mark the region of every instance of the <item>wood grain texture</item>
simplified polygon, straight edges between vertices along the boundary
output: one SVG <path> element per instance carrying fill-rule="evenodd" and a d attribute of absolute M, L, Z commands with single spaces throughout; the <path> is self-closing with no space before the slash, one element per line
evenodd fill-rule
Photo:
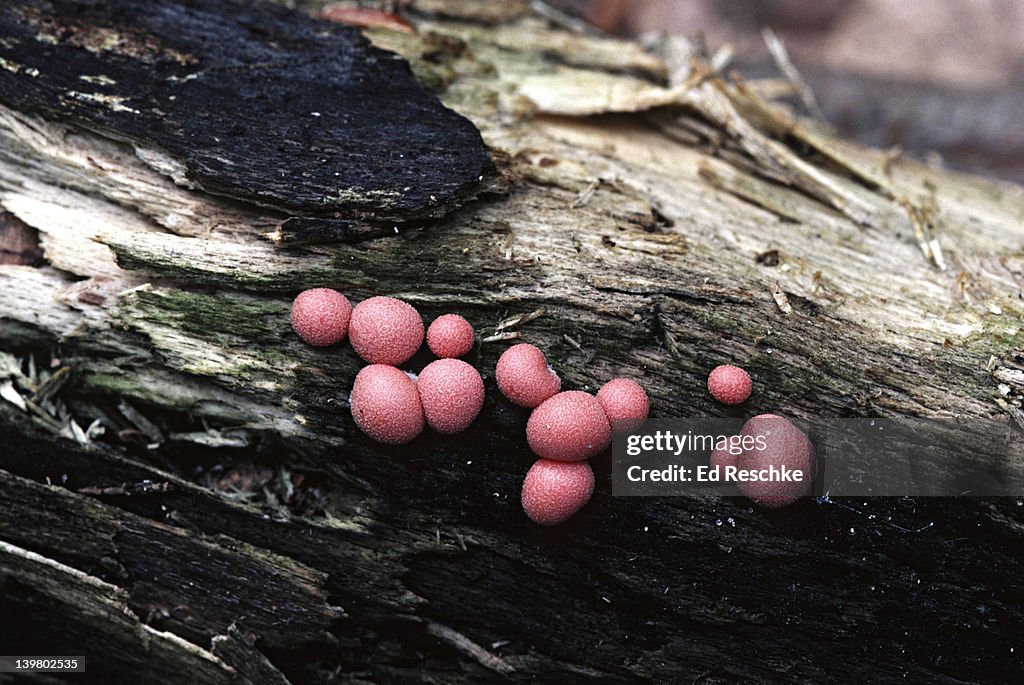
<path fill-rule="evenodd" d="M 204 650 L 236 654 L 248 643 L 292 682 L 493 682 L 736 682 L 815 681 L 1013 682 L 1020 667 L 1024 512 L 1019 499 L 933 498 L 806 501 L 777 513 L 755 510 L 745 500 L 613 498 L 607 454 L 594 460 L 598 483 L 593 502 L 566 526 L 542 530 L 528 523 L 517 498 L 532 459 L 523 431 L 528 414 L 501 399 L 490 371 L 507 345 L 524 340 L 541 346 L 569 389 L 595 390 L 613 375 L 633 376 L 648 389 L 655 417 L 713 416 L 723 412 L 702 390 L 708 369 L 739 362 L 756 377 L 757 389 L 743 413 L 777 411 L 797 417 L 891 416 L 984 418 L 1009 423 L 1020 413 L 1024 336 L 1024 192 L 1016 186 L 963 176 L 845 143 L 760 96 L 756 85 L 726 80 L 698 56 L 682 61 L 567 31 L 531 13 L 528 4 L 429 1 L 407 8 L 416 33 L 369 30 L 371 40 L 406 57 L 418 79 L 476 125 L 501 169 L 507 191 L 463 206 L 436 225 L 403 226 L 396 235 L 346 244 L 296 246 L 280 239 L 280 215 L 178 185 L 133 145 L 8 106 L 0 108 L 0 205 L 39 231 L 47 266 L 0 266 L 0 377 L 24 398 L 25 410 L 1 401 L 5 440 L 0 466 L 0 539 L 112 584 L 139 618 Z M 468 317 L 483 341 L 469 357 L 485 375 L 488 395 L 479 421 L 458 439 L 426 434 L 405 448 L 376 445 L 354 428 L 346 399 L 360 363 L 349 348 L 312 350 L 293 336 L 286 317 L 291 300 L 303 287 L 338 287 L 357 301 L 376 293 L 405 297 L 429 319 L 451 310 Z M 244 573 L 280 611 L 277 624 L 265 607 L 245 623 L 254 588 L 227 578 Z M 136 647 L 134 671 L 159 668 L 161 661 Z"/>

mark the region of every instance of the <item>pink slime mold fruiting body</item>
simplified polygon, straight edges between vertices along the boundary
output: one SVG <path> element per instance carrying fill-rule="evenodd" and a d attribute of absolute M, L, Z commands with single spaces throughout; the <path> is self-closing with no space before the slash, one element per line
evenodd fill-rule
<path fill-rule="evenodd" d="M 579 391 L 565 391 L 557 394 L 545 401 L 533 411 L 527 422 L 526 434 L 529 446 L 541 458 L 563 461 L 579 461 L 588 459 L 604 450 L 611 441 L 611 427 L 601 405 L 593 395 Z"/>
<path fill-rule="evenodd" d="M 440 358 L 458 358 L 463 356 L 471 350 L 474 342 L 474 331 L 470 323 L 464 317 L 454 314 L 444 314 L 433 321 L 427 330 L 426 336 L 427 344 L 433 354 Z"/>
<path fill-rule="evenodd" d="M 728 405 L 737 405 L 746 401 L 750 396 L 753 385 L 751 377 L 744 369 L 730 365 L 723 365 L 715 368 L 708 376 L 707 386 L 710 393 L 720 403 Z"/>
<path fill-rule="evenodd" d="M 394 298 L 377 296 L 370 298 L 358 304 L 353 310 L 349 327 L 349 336 L 356 353 L 370 364 L 382 364 L 397 366 L 409 360 L 418 350 L 424 340 L 424 326 L 420 315 L 412 305 Z"/>
<path fill-rule="evenodd" d="M 542 351 L 534 345 L 524 343 L 515 345 L 504 352 L 497 363 L 495 378 L 499 388 L 506 398 L 520 406 L 533 409 L 557 393 L 561 386 L 560 378 L 548 366 Z"/>
<path fill-rule="evenodd" d="M 639 430 L 648 417 L 649 411 L 649 400 L 643 388 L 633 380 L 624 378 L 618 378 L 610 381 L 600 388 L 596 397 L 604 410 L 614 433 L 630 433 Z"/>
<path fill-rule="evenodd" d="M 531 467 L 524 480 L 521 499 L 523 508 L 528 517 L 536 523 L 547 526 L 556 525 L 569 519 L 589 502 L 594 490 L 595 480 L 592 468 L 586 461 L 570 462 L 540 459 Z"/>
<path fill-rule="evenodd" d="M 800 481 L 740 481 L 737 485 L 741 493 L 758 505 L 767 508 L 779 508 L 793 503 L 810 491 L 816 468 L 816 457 L 814 447 L 806 435 L 799 428 L 783 417 L 771 414 L 762 414 L 749 419 L 741 430 L 741 436 L 764 436 L 765 449 L 747 449 L 736 458 L 736 466 L 742 470 L 763 470 L 773 466 L 802 471 L 803 477 Z"/>
<path fill-rule="evenodd" d="M 362 368 L 356 377 L 350 400 L 352 415 L 358 427 L 371 438 L 382 443 L 395 445 L 409 442 L 421 433 L 424 427 L 424 415 L 416 383 L 404 372 L 390 365 L 373 364 Z"/>
<path fill-rule="evenodd" d="M 303 291 L 294 299 L 290 315 L 291 325 L 300 338 L 311 345 L 321 347 L 336 344 L 345 338 L 349 329 L 351 315 L 353 310 L 349 300 L 343 295 L 335 290 L 326 288 L 316 288 Z"/>
<path fill-rule="evenodd" d="M 445 434 L 452 434 L 464 431 L 477 417 L 483 405 L 485 392 L 483 381 L 478 371 L 468 363 L 457 359 L 439 359 L 427 365 L 419 374 L 417 385 L 427 424 L 435 431 Z"/>

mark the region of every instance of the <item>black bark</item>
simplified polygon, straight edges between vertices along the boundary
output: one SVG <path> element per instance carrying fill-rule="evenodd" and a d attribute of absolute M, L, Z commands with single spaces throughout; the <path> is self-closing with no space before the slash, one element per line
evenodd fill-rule
<path fill-rule="evenodd" d="M 167 0 L 96 2 L 53 0 L 45 2 L 7 2 L 0 10 L 0 57 L 9 68 L 0 69 L 0 101 L 24 112 L 36 112 L 164 151 L 182 165 L 183 178 L 208 192 L 275 209 L 287 215 L 392 222 L 441 216 L 475 193 L 494 170 L 478 131 L 468 120 L 448 109 L 416 82 L 405 59 L 374 47 L 354 28 L 316 20 L 270 3 L 215 0 L 199 3 Z M 336 220 L 332 237 L 344 237 L 352 222 Z"/>
<path fill-rule="evenodd" d="M 779 512 L 756 511 L 744 499 L 638 499 L 609 497 L 607 464 L 597 462 L 599 488 L 593 505 L 571 523 L 551 531 L 524 522 L 512 497 L 480 497 L 479 471 L 466 469 L 441 487 L 422 487 L 424 475 L 416 464 L 398 460 L 371 478 L 391 506 L 362 531 L 342 530 L 300 521 L 273 521 L 150 467 L 7 427 L 5 433 L 16 436 L 4 464 L 0 526 L 6 540 L 125 587 L 128 606 L 157 629 L 173 631 L 205 646 L 238 621 L 273 664 L 295 682 L 328 682 L 330 672 L 359 673 L 372 682 L 401 682 L 423 674 L 439 680 L 489 680 L 500 663 L 513 682 L 656 682 L 813 681 L 1012 682 L 1019 663 L 1021 525 L 1019 500 L 944 499 L 806 502 Z M 5 574 L 4 615 L 24 618 L 36 633 L 18 629 L 17 647 L 82 649 L 81 635 L 53 629 L 74 617 L 21 592 L 16 575 Z M 456 626 L 497 661 L 467 659 L 460 640 L 439 639 L 431 625 Z M 140 651 L 113 672 L 120 676 L 157 674 L 166 666 Z M 497 471 L 500 454 L 483 452 L 477 466 Z M 450 521 L 472 519 L 475 532 L 464 539 Z M 96 661 L 106 652 L 103 644 L 91 644 Z M 48 479 L 63 487 L 41 486 Z"/>

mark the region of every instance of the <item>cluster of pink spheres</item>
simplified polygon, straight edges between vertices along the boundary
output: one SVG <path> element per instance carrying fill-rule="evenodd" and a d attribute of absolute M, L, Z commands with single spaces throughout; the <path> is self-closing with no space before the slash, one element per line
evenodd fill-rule
<path fill-rule="evenodd" d="M 634 380 L 620 378 L 607 382 L 595 396 L 581 391 L 562 391 L 559 377 L 548 364 L 542 351 L 532 344 L 515 344 L 499 357 L 495 373 L 497 385 L 506 398 L 518 405 L 532 410 L 526 429 L 527 443 L 539 459 L 528 472 L 524 481 L 521 500 L 525 512 L 532 521 L 542 525 L 555 525 L 566 521 L 587 504 L 593 493 L 595 482 L 593 471 L 586 460 L 605 450 L 611 442 L 613 432 L 626 432 L 639 426 L 648 418 L 649 403 L 646 393 Z"/>
<path fill-rule="evenodd" d="M 317 288 L 301 292 L 292 303 L 291 327 L 304 341 L 315 346 L 330 346 L 349 338 L 354 351 L 369 364 L 357 373 L 350 398 L 352 417 L 359 428 L 372 439 L 387 444 L 405 444 L 419 435 L 426 425 L 442 434 L 456 434 L 468 428 L 482 409 L 485 392 L 482 377 L 471 365 L 459 359 L 473 348 L 475 332 L 465 318 L 451 313 L 437 318 L 426 331 L 418 311 L 407 303 L 391 297 L 371 297 L 353 308 L 346 296 L 329 288 Z M 537 346 L 521 344 L 509 348 L 498 361 L 495 375 L 500 391 L 513 403 L 533 410 L 526 427 L 527 442 L 540 458 L 529 471 L 523 484 L 522 503 L 527 516 L 537 523 L 550 526 L 566 521 L 589 501 L 594 489 L 594 474 L 586 460 L 608 448 L 613 430 L 635 430 L 648 416 L 649 404 L 645 391 L 631 379 L 615 379 L 603 386 L 596 396 L 578 391 L 561 392 L 561 382 Z M 416 355 L 425 337 L 429 348 L 439 359 L 427 365 L 417 377 L 396 368 Z"/>
<path fill-rule="evenodd" d="M 806 494 L 816 469 L 815 449 L 805 433 L 787 419 L 774 414 L 762 414 L 747 420 L 740 432 L 741 436 L 764 437 L 766 448 L 743 450 L 739 455 L 727 450 L 714 450 L 710 456 L 710 466 L 720 469 L 732 466 L 744 471 L 774 467 L 782 467 L 805 474 L 805 478 L 799 481 L 742 481 L 737 484 L 740 493 L 758 505 L 767 508 L 778 508 L 790 505 Z M 714 369 L 709 376 L 707 385 L 710 393 L 717 401 L 729 405 L 743 404 L 752 392 L 752 379 L 746 371 L 736 366 L 724 365 Z"/>
<path fill-rule="evenodd" d="M 357 374 L 349 401 L 354 421 L 363 432 L 378 442 L 395 445 L 410 442 L 427 426 L 441 434 L 456 434 L 468 428 L 482 409 L 485 393 L 482 377 L 474 367 L 458 358 L 472 350 L 475 335 L 472 326 L 461 316 L 448 313 L 437 318 L 426 331 L 418 311 L 406 302 L 390 297 L 372 297 L 353 307 L 344 295 L 327 287 L 302 291 L 292 303 L 291 327 L 307 344 L 327 347 L 349 338 L 354 350 L 368 365 Z M 529 470 L 522 485 L 522 505 L 527 516 L 540 525 L 556 525 L 569 519 L 591 500 L 595 484 L 594 473 L 587 460 L 607 449 L 613 434 L 637 431 L 648 417 L 649 400 L 641 385 L 628 378 L 610 380 L 594 395 L 579 391 L 561 391 L 561 382 L 540 349 L 530 344 L 517 344 L 505 351 L 497 363 L 495 375 L 500 392 L 513 403 L 532 410 L 526 429 L 527 443 L 539 459 Z M 743 431 L 783 421 L 768 457 L 793 468 L 813 466 L 813 450 L 803 433 L 780 417 L 764 414 L 749 421 Z M 708 391 L 722 404 L 736 405 L 746 401 L 752 391 L 752 380 L 745 370 L 729 365 L 716 367 L 708 377 Z M 745 495 L 762 506 L 784 506 L 803 493 L 759 490 L 756 484 Z M 417 377 L 396 368 L 414 356 L 424 342 L 439 359 L 427 365 Z M 716 452 L 711 455 L 711 464 L 736 464 L 737 457 Z"/>
<path fill-rule="evenodd" d="M 479 414 L 484 402 L 484 385 L 480 374 L 469 364 L 456 358 L 465 354 L 473 347 L 474 335 L 471 325 L 462 317 L 450 314 L 437 318 L 426 333 L 428 345 L 439 359 L 427 365 L 417 379 L 397 369 L 418 351 L 425 337 L 423 322 L 417 310 L 406 302 L 391 297 L 371 297 L 353 308 L 345 296 L 333 289 L 317 288 L 302 292 L 294 301 L 291 313 L 292 327 L 305 342 L 317 346 L 328 346 L 349 338 L 356 353 L 369 364 L 357 374 L 351 394 L 350 404 L 354 421 L 361 430 L 373 439 L 386 444 L 404 444 L 417 437 L 427 425 L 439 433 L 452 434 L 465 430 Z"/>

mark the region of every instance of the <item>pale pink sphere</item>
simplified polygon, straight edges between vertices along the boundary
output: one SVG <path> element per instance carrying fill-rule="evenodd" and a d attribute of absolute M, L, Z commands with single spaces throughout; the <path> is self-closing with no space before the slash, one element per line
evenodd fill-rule
<path fill-rule="evenodd" d="M 556 525 L 569 519 L 589 502 L 595 487 L 594 471 L 586 461 L 570 462 L 540 459 L 531 468 L 527 474 L 523 484 L 521 497 L 523 509 L 529 518 L 536 523 L 547 526 Z"/>
<path fill-rule="evenodd" d="M 454 314 L 444 314 L 433 321 L 427 330 L 426 338 L 429 349 L 439 358 L 460 358 L 471 350 L 474 342 L 474 331 L 470 323 L 464 317 Z"/>
<path fill-rule="evenodd" d="M 753 386 L 751 377 L 744 369 L 730 365 L 723 365 L 715 368 L 709 375 L 707 383 L 708 390 L 717 401 L 727 405 L 737 405 L 743 403 L 749 398 Z"/>
<path fill-rule="evenodd" d="M 464 431 L 477 417 L 484 403 L 484 383 L 478 371 L 468 363 L 457 359 L 439 359 L 426 366 L 419 375 L 417 384 L 427 424 L 435 431 L 445 434 L 452 434 Z"/>
<path fill-rule="evenodd" d="M 534 408 L 560 391 L 561 383 L 559 377 L 549 368 L 543 352 L 534 345 L 523 343 L 512 346 L 502 354 L 496 366 L 495 379 L 500 390 L 513 403 L 526 408 Z"/>
<path fill-rule="evenodd" d="M 369 363 L 397 366 L 409 360 L 418 350 L 424 340 L 424 326 L 420 315 L 412 305 L 395 298 L 376 296 L 359 303 L 352 312 L 349 328 L 349 334 L 353 347 L 358 355 Z"/>
<path fill-rule="evenodd" d="M 594 396 L 582 391 L 565 391 L 557 394 L 545 401 L 533 411 L 528 420 L 526 431 L 528 444 L 535 453 L 542 458 L 563 461 L 578 461 L 590 458 L 604 450 L 611 442 L 611 427 L 601 405 Z"/>
<path fill-rule="evenodd" d="M 610 381 L 600 388 L 596 396 L 598 401 L 604 410 L 614 433 L 630 433 L 639 429 L 648 418 L 649 410 L 649 401 L 646 393 L 640 385 L 631 379 L 619 378 Z"/>
<path fill-rule="evenodd" d="M 352 415 L 357 426 L 372 439 L 385 444 L 401 444 L 409 442 L 420 434 L 424 427 L 424 414 L 416 383 L 404 372 L 390 365 L 374 364 L 363 368 L 356 376 L 350 400 Z"/>
<path fill-rule="evenodd" d="M 293 329 L 307 343 L 314 346 L 328 346 L 342 341 L 346 336 L 349 329 L 352 307 L 348 299 L 336 290 L 325 288 L 316 288 L 303 291 L 293 301 L 290 317 Z"/>
<path fill-rule="evenodd" d="M 778 468 L 784 466 L 793 470 L 800 470 L 804 476 L 801 481 L 750 481 L 737 483 L 740 492 L 756 504 L 766 508 L 779 508 L 793 503 L 810 491 L 816 467 L 816 457 L 814 447 L 808 438 L 799 428 L 783 417 L 771 414 L 764 414 L 749 419 L 740 431 L 742 436 L 763 437 L 765 449 L 749 448 L 737 457 L 736 466 L 742 470 L 764 470 L 773 465 Z"/>

